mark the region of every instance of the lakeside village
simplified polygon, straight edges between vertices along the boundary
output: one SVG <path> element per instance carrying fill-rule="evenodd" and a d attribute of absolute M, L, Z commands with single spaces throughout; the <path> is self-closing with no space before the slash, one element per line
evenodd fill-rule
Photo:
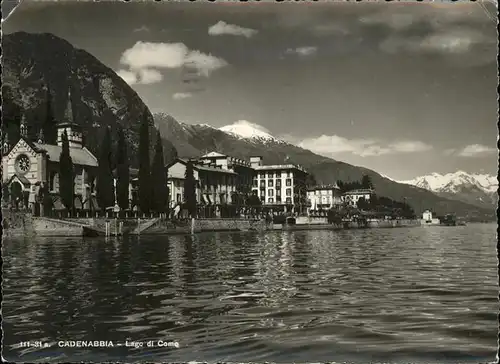
<path fill-rule="evenodd" d="M 178 158 L 165 165 L 160 135 L 158 131 L 152 165 L 149 160 L 149 127 L 146 119 L 141 122 L 139 151 L 140 157 L 140 169 L 129 168 L 127 160 L 127 147 L 123 130 L 119 130 L 118 150 L 112 152 L 110 130 L 106 128 L 99 159 L 83 145 L 83 136 L 79 125 L 73 122 L 71 103 L 68 102 L 63 120 L 56 125 L 56 144 L 45 143 L 43 129 L 39 130 L 36 142 L 28 137 L 28 127 L 24 115 L 20 121 L 17 141 L 12 144 L 4 134 L 3 148 L 2 207 L 5 216 L 4 229 L 19 228 L 15 212 L 30 215 L 30 222 L 23 216 L 21 223 L 26 233 L 27 226 L 39 233 L 43 230 L 61 230 L 56 221 L 63 223 L 63 232 L 71 225 L 109 234 L 112 229 L 109 222 L 115 220 L 114 234 L 153 231 L 168 231 L 197 220 L 218 221 L 218 225 L 205 224 L 204 230 L 239 230 L 237 220 L 262 221 L 265 225 L 296 226 L 304 225 L 348 227 L 354 224 L 358 227 L 381 226 L 382 221 L 392 221 L 388 226 L 401 225 L 403 220 L 419 222 L 409 204 L 377 196 L 369 176 L 364 176 L 360 182 L 338 182 L 327 185 L 316 185 L 314 177 L 299 165 L 291 164 L 265 165 L 262 156 L 251 156 L 248 161 L 215 152 L 208 153 L 198 158 Z M 247 227 L 253 231 L 256 225 L 250 223 Z M 114 155 L 116 168 L 111 170 Z M 38 218 L 38 223 L 33 227 L 33 220 Z"/>

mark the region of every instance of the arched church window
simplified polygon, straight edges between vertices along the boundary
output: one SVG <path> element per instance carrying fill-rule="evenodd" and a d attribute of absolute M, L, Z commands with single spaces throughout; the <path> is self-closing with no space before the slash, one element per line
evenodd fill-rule
<path fill-rule="evenodd" d="M 53 171 L 50 173 L 49 182 L 49 190 L 52 191 L 56 191 L 56 189 L 59 183 L 59 176 L 57 172 Z"/>

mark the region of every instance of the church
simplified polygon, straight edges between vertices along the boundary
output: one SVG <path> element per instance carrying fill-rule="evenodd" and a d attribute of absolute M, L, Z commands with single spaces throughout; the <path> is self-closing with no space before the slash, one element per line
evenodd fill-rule
<path fill-rule="evenodd" d="M 64 209 L 59 197 L 59 175 L 60 171 L 59 162 L 62 149 L 62 136 L 65 130 L 68 137 L 70 152 L 73 164 L 75 200 L 75 209 L 80 210 L 90 210 L 98 208 L 95 199 L 94 187 L 98 164 L 98 160 L 83 144 L 83 136 L 80 126 L 74 123 L 70 96 L 64 115 L 64 120 L 57 125 L 57 145 L 45 144 L 42 131 L 36 141 L 28 139 L 26 119 L 23 115 L 20 125 L 20 139 L 11 145 L 6 141 L 3 146 L 2 161 L 3 172 L 2 181 L 4 188 L 8 189 L 10 201 L 18 207 L 35 209 L 39 198 L 40 187 L 46 187 L 53 201 L 53 208 L 58 209 Z"/>

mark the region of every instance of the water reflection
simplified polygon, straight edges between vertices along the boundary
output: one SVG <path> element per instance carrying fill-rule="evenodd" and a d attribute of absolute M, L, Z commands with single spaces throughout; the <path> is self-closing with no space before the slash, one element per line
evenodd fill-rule
<path fill-rule="evenodd" d="M 497 279 L 494 225 L 472 225 L 462 228 L 356 230 L 352 231 L 309 231 L 297 232 L 202 234 L 194 236 L 144 237 L 121 240 L 37 239 L 5 240 L 3 245 L 4 267 L 4 356 L 10 360 L 81 361 L 125 360 L 130 361 L 266 361 L 285 362 L 338 361 L 359 362 L 374 361 L 446 362 L 492 360 L 496 351 L 497 313 Z M 20 341 L 37 340 L 54 344 L 59 340 L 109 340 L 119 342 L 127 339 L 140 340 L 158 339 L 179 341 L 180 348 L 116 348 L 110 349 L 58 348 L 15 348 Z"/>

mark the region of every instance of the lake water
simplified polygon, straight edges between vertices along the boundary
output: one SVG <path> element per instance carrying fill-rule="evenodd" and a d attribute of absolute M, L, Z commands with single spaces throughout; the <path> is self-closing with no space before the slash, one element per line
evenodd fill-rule
<path fill-rule="evenodd" d="M 339 231 L 315 231 L 201 234 L 196 236 L 134 237 L 123 241 L 98 239 L 6 239 L 3 243 L 3 303 L 4 357 L 10 361 L 70 361 L 185 362 L 189 361 L 274 362 L 402 362 L 449 363 L 494 361 L 496 356 L 498 325 L 498 287 L 496 241 L 496 224 L 479 224 L 463 227 L 427 227 Z M 58 346 L 61 340 L 111 340 L 114 348 L 73 348 Z M 142 342 L 145 347 L 132 348 L 115 346 L 127 340 Z M 38 340 L 48 347 L 18 347 L 20 342 Z M 178 347 L 158 347 L 157 340 L 178 343 Z M 154 347 L 145 346 L 153 339 Z"/>

